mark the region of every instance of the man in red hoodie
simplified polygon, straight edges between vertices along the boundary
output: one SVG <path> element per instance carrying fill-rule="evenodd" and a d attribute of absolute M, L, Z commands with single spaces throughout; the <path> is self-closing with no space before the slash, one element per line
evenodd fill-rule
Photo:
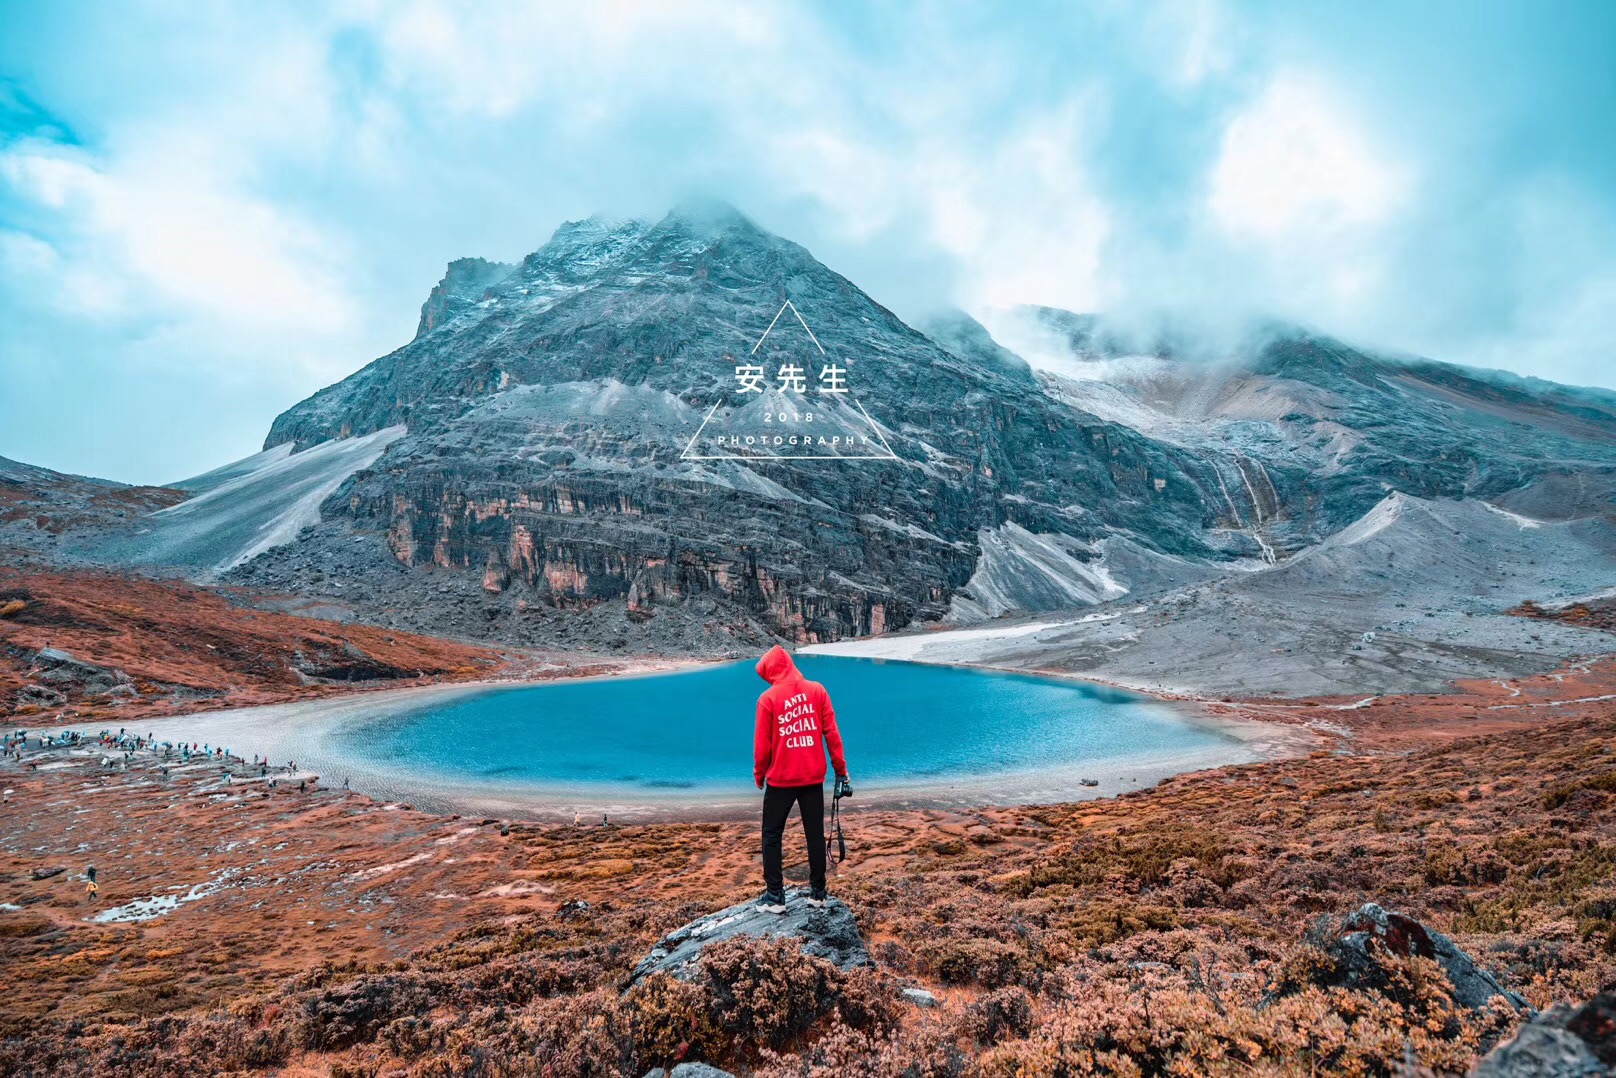
<path fill-rule="evenodd" d="M 803 678 L 785 649 L 775 645 L 757 662 L 756 671 L 771 686 L 758 697 L 754 744 L 754 781 L 764 792 L 762 819 L 762 851 L 766 892 L 757 905 L 766 912 L 782 914 L 786 911 L 782 871 L 782 837 L 792 806 L 798 804 L 807 842 L 810 867 L 810 905 L 823 906 L 826 900 L 826 860 L 823 783 L 826 773 L 826 749 L 844 794 L 851 794 L 843 748 L 829 696 L 821 684 Z"/>

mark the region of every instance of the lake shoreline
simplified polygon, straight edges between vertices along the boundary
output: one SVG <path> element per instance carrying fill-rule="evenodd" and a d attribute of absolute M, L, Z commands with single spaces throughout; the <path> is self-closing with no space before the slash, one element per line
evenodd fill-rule
<path fill-rule="evenodd" d="M 429 813 L 320 785 L 303 792 L 297 778 L 224 782 L 215 761 L 179 765 L 145 749 L 106 769 L 100 745 L 40 751 L 35 738 L 19 760 L 0 761 L 13 800 L 0 816 L 0 927 L 17 1052 L 34 1059 L 59 1042 L 84 1047 L 85 1059 L 127 1060 L 131 1038 L 167 1029 L 192 1067 L 204 1044 L 325 1013 L 351 1031 L 351 999 L 419 999 L 388 992 L 440 984 L 469 1041 L 488 1042 L 487 1017 L 511 1006 L 510 984 L 562 984 L 538 1006 L 564 1002 L 585 1029 L 662 932 L 689 916 L 755 898 L 759 881 L 756 821 L 571 826 Z M 1392 697 L 1342 711 L 1298 701 L 1286 715 L 1328 715 L 1353 730 L 1355 751 L 1188 774 L 1125 797 L 1022 808 L 859 812 L 847 825 L 848 859 L 831 865 L 830 889 L 866 917 L 881 960 L 937 997 L 952 1022 L 979 998 L 942 975 L 937 954 L 980 963 L 980 942 L 1013 940 L 1018 961 L 1091 962 L 1086 974 L 1131 999 L 1145 977 L 1190 976 L 1171 992 L 1204 992 L 1206 965 L 1139 969 L 1163 953 L 1202 956 L 1245 945 L 1220 967 L 1245 976 L 1241 955 L 1271 956 L 1317 923 L 1322 903 L 1341 912 L 1381 895 L 1454 938 L 1542 1008 L 1562 998 L 1587 998 L 1605 982 L 1598 950 L 1565 940 L 1567 904 L 1600 901 L 1600 879 L 1573 877 L 1574 891 L 1547 890 L 1534 873 L 1433 888 L 1413 836 L 1437 836 L 1458 864 L 1486 864 L 1522 828 L 1556 834 L 1567 811 L 1546 805 L 1548 791 L 1575 791 L 1585 805 L 1607 768 L 1596 748 L 1612 740 L 1616 664 L 1603 662 L 1508 684 L 1475 682 L 1440 700 Z M 1527 938 L 1565 947 L 1544 981 L 1540 946 L 1522 947 L 1519 929 L 1455 931 L 1454 897 L 1524 909 Z M 381 1039 L 350 1051 L 296 1055 L 297 1066 L 374 1065 Z M 1118 921 L 1150 943 L 1147 950 L 1076 934 Z M 787 880 L 799 884 L 807 874 L 799 831 L 785 846 Z M 1242 1006 L 1267 1007 L 1261 986 L 1227 975 L 1224 992 L 1245 991 Z M 1581 816 L 1588 840 L 1609 842 L 1609 813 Z M 100 899 L 84 895 L 83 868 L 99 866 Z M 1051 900 L 1063 911 L 1095 911 L 1095 918 L 1049 917 Z M 936 1022 L 936 1013 L 904 1009 L 911 1021 Z"/>
<path fill-rule="evenodd" d="M 689 788 L 633 785 L 502 782 L 396 768 L 358 757 L 336 744 L 338 732 L 423 707 L 440 706 L 468 696 L 557 684 L 690 673 L 732 660 L 652 660 L 624 663 L 619 671 L 537 679 L 493 679 L 367 691 L 322 698 L 147 719 L 134 731 L 164 740 L 223 746 L 239 757 L 266 757 L 275 765 L 297 762 L 296 774 L 283 772 L 282 781 L 316 777 L 328 788 L 342 783 L 381 802 L 407 804 L 429 811 L 551 822 L 615 820 L 638 822 L 721 821 L 755 816 L 758 794 L 747 786 Z M 1150 787 L 1183 773 L 1302 756 L 1323 746 L 1318 734 L 1295 725 L 1217 709 L 1207 702 L 1159 696 L 1053 671 L 1007 671 L 982 664 L 887 661 L 924 666 L 952 666 L 994 673 L 1096 685 L 1148 699 L 1171 711 L 1177 720 L 1217 735 L 1218 744 L 980 774 L 955 774 L 861 784 L 848 810 L 942 809 L 1043 804 L 1110 797 Z"/>

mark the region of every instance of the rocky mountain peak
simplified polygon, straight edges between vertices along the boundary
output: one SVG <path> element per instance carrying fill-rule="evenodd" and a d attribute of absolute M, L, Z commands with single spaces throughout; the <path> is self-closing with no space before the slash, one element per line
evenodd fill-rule
<path fill-rule="evenodd" d="M 319 444 L 356 445 L 355 469 L 325 477 L 320 532 L 232 571 L 248 582 L 292 591 L 322 558 L 347 559 L 380 589 L 405 588 L 410 612 L 387 614 L 405 628 L 431 609 L 468 631 L 537 642 L 585 631 L 593 639 L 706 649 L 778 636 L 806 643 L 960 615 L 962 595 L 980 615 L 1082 602 L 1218 573 L 1225 564 L 1282 563 L 1356 521 L 1395 489 L 1422 498 L 1503 496 L 1575 461 L 1616 468 L 1610 413 L 1597 401 L 1532 386 L 1483 385 L 1471 371 L 1384 358 L 1299 327 L 1271 327 L 1252 341 L 1201 341 L 1190 321 L 1128 322 L 1045 307 L 1028 311 L 1053 351 L 1068 347 L 1074 371 L 1038 373 L 967 314 L 951 310 L 912 327 L 804 249 L 721 203 L 691 202 L 654 221 L 592 218 L 567 223 L 516 268 L 472 258 L 454 262 L 428 302 L 418 338 L 281 414 L 265 443 L 298 462 Z M 885 452 L 875 460 L 724 452 L 784 414 L 812 411 L 820 431 L 873 432 Z M 800 363 L 811 381 L 833 360 L 846 376 L 846 400 L 773 384 L 785 364 Z M 738 370 L 776 320 L 754 361 L 770 384 L 748 399 L 738 387 Z"/>
<path fill-rule="evenodd" d="M 748 233 L 773 237 L 733 205 L 723 200 L 707 198 L 690 198 L 682 201 L 672 208 L 659 224 L 665 227 L 677 227 L 695 235 L 714 237 L 725 234 Z"/>
<path fill-rule="evenodd" d="M 558 227 L 546 243 L 522 261 L 523 276 L 528 279 L 580 279 L 609 265 L 637 244 L 652 227 L 650 223 L 640 219 L 619 219 L 596 215 L 581 220 L 565 222 Z"/>
<path fill-rule="evenodd" d="M 417 339 L 431 331 L 453 314 L 458 307 L 482 300 L 490 287 L 509 276 L 515 268 L 510 264 L 494 262 L 478 257 L 467 257 L 450 262 L 442 279 L 432 290 L 422 307 L 416 335 Z"/>

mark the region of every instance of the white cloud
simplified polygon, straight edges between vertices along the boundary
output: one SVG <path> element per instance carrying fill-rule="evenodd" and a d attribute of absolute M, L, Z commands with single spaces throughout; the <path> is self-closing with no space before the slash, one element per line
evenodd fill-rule
<path fill-rule="evenodd" d="M 170 144 L 140 155 L 102 164 L 74 152 L 36 145 L 0 156 L 0 172 L 15 195 L 61 214 L 75 249 L 52 262 L 66 289 L 74 280 L 120 273 L 130 278 L 131 287 L 116 290 L 151 292 L 180 309 L 232 322 L 245 331 L 277 326 L 296 327 L 317 334 L 346 330 L 351 315 L 335 259 L 321 234 L 269 203 L 247 196 L 211 175 L 200 155 Z"/>
<path fill-rule="evenodd" d="M 1395 278 L 1396 233 L 1412 200 L 1414 168 L 1377 143 L 1343 97 L 1321 79 L 1282 71 L 1226 122 L 1207 180 L 1205 199 L 1184 249 L 1166 263 L 1192 267 L 1192 276 L 1166 274 L 1160 279 L 1169 304 L 1176 292 L 1207 310 L 1243 309 L 1245 313 L 1296 318 L 1343 332 L 1376 331 L 1375 311 Z"/>
<path fill-rule="evenodd" d="M 0 280 L 25 293 L 31 306 L 77 320 L 113 318 L 126 313 L 130 306 L 124 281 L 94 266 L 69 262 L 47 241 L 23 232 L 0 230 Z"/>
<path fill-rule="evenodd" d="M 920 163 L 931 172 L 926 199 L 937 241 L 960 261 L 963 287 L 959 300 L 971 310 L 1026 302 L 1089 310 L 1105 301 L 1100 254 L 1108 237 L 1109 217 L 1103 201 L 1095 194 L 1083 164 L 1084 115 L 1081 108 L 1073 104 L 1009 132 L 988 149 L 951 146 Z"/>
<path fill-rule="evenodd" d="M 1470 330 L 1461 354 L 1463 361 L 1537 373 L 1574 384 L 1611 385 L 1613 343 L 1616 339 L 1616 262 L 1610 255 L 1616 248 L 1616 215 L 1591 192 L 1561 175 L 1546 174 L 1525 185 L 1512 199 L 1514 272 L 1517 280 L 1506 331 L 1481 335 L 1466 326 L 1450 327 L 1448 337 Z"/>
<path fill-rule="evenodd" d="M 1022 20 L 945 4 L 873 9 L 853 15 L 786 1 L 741 10 L 709 0 L 598 5 L 456 4 L 441 0 L 345 0 L 323 9 L 134 7 L 128 27 L 83 27 L 71 53 L 27 61 L 31 95 L 79 125 L 84 149 L 27 141 L 0 147 L 0 307 L 34 316 L 29 356 L 63 345 L 58 362 L 145 372 L 184 367 L 190 380 L 260 377 L 280 407 L 401 343 L 442 263 L 457 256 L 521 257 L 565 215 L 659 212 L 684 193 L 717 193 L 806 244 L 906 315 L 947 298 L 976 311 L 1027 301 L 1143 318 L 1162 308 L 1200 315 L 1280 314 L 1353 336 L 1555 373 L 1610 348 L 1610 243 L 1568 258 L 1561 243 L 1589 233 L 1585 212 L 1508 232 L 1511 184 L 1453 181 L 1464 166 L 1432 148 L 1428 118 L 1392 116 L 1355 59 L 1284 35 L 1308 19 L 1257 18 L 1226 0 L 1112 0 L 1050 7 Z M 1449 109 L 1444 120 L 1473 130 L 1483 122 Z"/>
<path fill-rule="evenodd" d="M 1343 232 L 1384 221 L 1404 196 L 1408 184 L 1400 169 L 1379 153 L 1345 109 L 1320 84 L 1289 73 L 1275 78 L 1258 98 L 1229 122 L 1223 135 L 1220 155 L 1212 173 L 1208 206 L 1216 222 L 1233 236 L 1276 245 L 1305 232 L 1306 238 Z"/>
<path fill-rule="evenodd" d="M 1219 0 L 1158 0 L 1144 8 L 1140 24 L 1148 45 L 1160 55 L 1167 81 L 1181 89 L 1192 89 L 1228 71 L 1234 64 L 1233 32 L 1228 15 Z"/>
<path fill-rule="evenodd" d="M 728 70 L 753 70 L 759 52 L 774 52 L 780 44 L 775 18 L 769 13 L 698 0 L 672 4 L 641 0 L 622 0 L 590 5 L 461 5 L 429 0 L 417 0 L 401 5 L 361 5 L 353 14 L 376 35 L 390 86 L 420 92 L 440 108 L 495 119 L 507 118 L 542 100 L 565 106 L 555 119 L 584 126 L 618 110 L 662 76 L 684 73 L 681 95 L 700 96 L 707 87 L 726 84 Z"/>
<path fill-rule="evenodd" d="M 339 143 L 320 27 L 220 25 L 202 20 L 175 33 L 195 65 L 188 77 L 213 83 L 208 94 L 154 91 L 150 103 L 108 119 L 85 146 L 31 140 L 0 148 L 0 206 L 41 244 L 31 277 L 0 270 L 13 289 L 27 289 L 27 306 L 62 318 L 65 340 L 86 317 L 99 322 L 95 364 L 151 377 L 158 371 L 181 372 L 191 381 L 224 383 L 258 379 L 300 386 L 330 380 L 352 369 L 355 349 L 370 347 L 368 315 L 353 289 L 362 272 L 345 237 L 314 222 L 271 176 L 286 165 L 316 172 Z M 244 37 L 254 42 L 249 53 L 239 51 Z"/>

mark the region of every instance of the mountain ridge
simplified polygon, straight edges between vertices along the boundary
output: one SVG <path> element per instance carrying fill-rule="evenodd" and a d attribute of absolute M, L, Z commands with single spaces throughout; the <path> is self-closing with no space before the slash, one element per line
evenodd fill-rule
<path fill-rule="evenodd" d="M 722 652 L 778 638 L 803 643 L 1115 598 L 1290 557 L 1350 525 L 1394 490 L 1422 498 L 1486 498 L 1534 512 L 1574 491 L 1567 513 L 1608 513 L 1616 468 L 1616 414 L 1597 393 L 1483 379 L 1456 366 L 1407 364 L 1293 327 L 1270 327 L 1262 345 L 1209 364 L 1186 361 L 1168 337 L 1147 356 L 1106 335 L 1104 320 L 1049 308 L 1029 309 L 1047 333 L 1063 334 L 1070 360 L 1059 372 L 1035 367 L 965 313 L 947 312 L 913 327 L 796 244 L 723 207 L 678 208 L 658 220 L 564 222 L 543 246 L 515 264 L 457 258 L 425 300 L 415 338 L 277 416 L 260 457 L 214 474 L 263 473 L 265 483 L 289 462 L 323 460 L 297 498 L 237 483 L 204 514 L 179 507 L 150 520 L 151 535 L 89 555 L 191 566 L 235 583 L 339 597 L 378 622 L 525 642 Z M 764 403 L 835 414 L 835 401 L 771 389 L 745 408 L 737 366 L 842 365 L 852 396 L 894 451 L 895 460 L 686 459 L 704 416 L 747 424 Z M 791 326 L 760 339 L 788 299 L 811 328 L 811 346 Z M 331 449 L 389 433 L 371 452 Z M 242 547 L 221 537 L 263 535 L 276 542 Z"/>

